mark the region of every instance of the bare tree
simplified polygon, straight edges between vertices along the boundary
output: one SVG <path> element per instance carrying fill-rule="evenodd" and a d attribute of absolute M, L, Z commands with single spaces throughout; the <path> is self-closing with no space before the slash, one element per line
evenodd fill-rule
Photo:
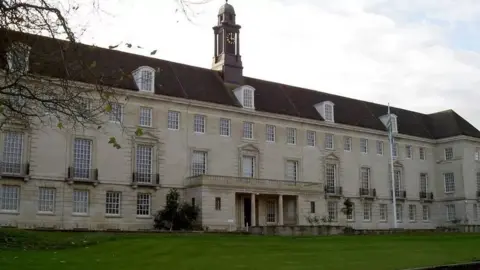
<path fill-rule="evenodd" d="M 96 127 L 100 129 L 105 119 L 104 115 L 110 112 L 117 98 L 112 86 L 119 85 L 119 80 L 131 78 L 131 74 L 127 74 L 121 69 L 99 73 L 95 59 L 87 59 L 82 51 L 88 46 L 78 46 L 78 38 L 85 29 L 78 31 L 72 30 L 68 18 L 84 7 L 74 0 L 0 0 L 0 128 L 6 125 L 19 125 L 29 128 L 52 123 L 52 118 L 57 128 L 70 127 Z M 178 5 L 177 11 L 182 12 L 189 21 L 194 14 L 192 5 L 204 4 L 210 0 L 175 0 Z M 31 50 L 31 46 L 40 40 L 50 40 L 41 49 Z M 99 0 L 89 0 L 94 10 L 101 10 Z M 118 148 L 115 138 L 111 138 L 110 143 Z M 119 46 L 110 46 L 109 49 L 114 49 Z"/>

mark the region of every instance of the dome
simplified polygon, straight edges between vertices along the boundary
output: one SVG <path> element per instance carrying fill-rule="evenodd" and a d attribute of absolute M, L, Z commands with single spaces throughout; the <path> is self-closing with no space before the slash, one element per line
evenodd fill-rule
<path fill-rule="evenodd" d="M 226 13 L 232 14 L 235 15 L 235 11 L 232 5 L 228 4 L 228 2 L 226 3 L 220 7 L 218 14 L 219 15 Z"/>

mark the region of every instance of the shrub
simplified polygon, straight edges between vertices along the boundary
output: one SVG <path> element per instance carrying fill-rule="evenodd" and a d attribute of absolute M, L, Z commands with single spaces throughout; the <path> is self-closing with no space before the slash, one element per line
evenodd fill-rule
<path fill-rule="evenodd" d="M 166 206 L 155 215 L 154 224 L 155 229 L 180 230 L 191 230 L 194 228 L 195 224 L 200 212 L 199 206 L 195 206 L 186 202 L 180 203 L 180 195 L 176 189 L 171 189 L 166 197 Z"/>

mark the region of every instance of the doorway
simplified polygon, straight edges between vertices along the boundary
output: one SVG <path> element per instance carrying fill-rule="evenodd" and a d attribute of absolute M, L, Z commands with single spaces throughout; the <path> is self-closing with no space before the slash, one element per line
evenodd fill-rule
<path fill-rule="evenodd" d="M 244 203 L 244 226 L 246 227 L 248 223 L 249 228 L 251 225 L 252 227 L 251 220 L 251 215 L 252 211 L 251 206 L 251 199 L 249 198 L 244 198 L 243 201 L 244 199 L 243 205 Z"/>

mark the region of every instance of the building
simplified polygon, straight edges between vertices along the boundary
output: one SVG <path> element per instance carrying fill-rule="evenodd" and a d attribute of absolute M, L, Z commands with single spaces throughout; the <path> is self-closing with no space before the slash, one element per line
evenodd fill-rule
<path fill-rule="evenodd" d="M 118 51 L 81 45 L 77 48 L 86 62 L 96 60 L 95 72 L 108 73 L 119 68 L 134 75 L 128 79 L 110 81 L 111 85 L 119 89 L 119 95 L 129 95 L 129 103 L 119 103 L 105 119 L 108 123 L 102 131 L 85 129 L 72 132 L 49 127 L 33 131 L 3 127 L 1 141 L 3 162 L 0 195 L 0 224 L 23 227 L 84 228 L 97 229 L 144 229 L 152 227 L 152 215 L 164 205 L 166 193 L 173 187 L 181 189 L 184 199 L 200 206 L 202 210 L 200 222 L 210 229 L 239 229 L 253 225 L 309 225 L 308 217 L 328 217 L 332 224 L 349 224 L 357 228 L 390 228 L 395 217 L 404 228 L 431 228 L 460 219 L 465 222 L 478 224 L 480 189 L 480 132 L 452 110 L 429 114 L 423 114 L 392 107 L 396 143 L 393 150 L 395 191 L 398 211 L 396 217 L 392 214 L 392 195 L 386 126 L 387 106 L 243 76 L 240 52 L 240 30 L 233 7 L 227 3 L 219 9 L 217 26 L 213 27 L 215 39 L 212 69 L 205 69 Z M 37 52 L 55 47 L 58 42 L 45 37 L 27 36 L 22 40 L 30 46 L 28 60 L 34 62 Z M 30 70 L 51 77 L 62 77 L 62 70 L 53 62 L 44 61 L 42 65 L 30 65 Z M 347 217 L 341 213 L 345 197 L 354 201 L 354 214 Z M 124 134 L 119 127 L 119 120 L 130 132 L 140 125 L 145 131 L 141 137 L 131 132 Z M 115 150 L 108 142 L 109 136 L 116 136 L 123 147 Z M 92 82 L 88 77 L 79 75 L 77 84 L 87 88 Z"/>

